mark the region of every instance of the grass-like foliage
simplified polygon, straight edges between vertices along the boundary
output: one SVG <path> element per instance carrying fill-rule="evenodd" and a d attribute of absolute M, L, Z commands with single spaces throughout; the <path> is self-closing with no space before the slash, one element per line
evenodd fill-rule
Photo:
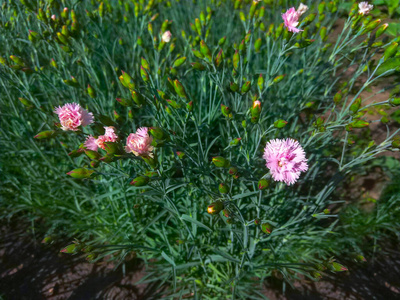
<path fill-rule="evenodd" d="M 20 215 L 47 229 L 45 242 L 63 235 L 77 240 L 62 252 L 83 253 L 94 261 L 106 258 L 121 261 L 133 252 L 150 266 L 145 281 L 159 281 L 163 297 L 210 299 L 262 297 L 258 289 L 265 278 L 280 273 L 289 281 L 301 275 L 317 279 L 325 272 L 344 271 L 340 256 L 362 258 L 361 241 L 370 234 L 399 227 L 394 222 L 398 198 L 392 197 L 366 218 L 359 209 L 344 209 L 342 223 L 337 213 L 344 202 L 336 191 L 349 174 L 360 173 L 368 161 L 388 150 L 396 150 L 400 143 L 393 129 L 378 145 L 363 135 L 370 123 L 364 112 L 376 105 L 386 110 L 400 104 L 393 78 L 399 67 L 398 41 L 385 35 L 386 26 L 367 11 L 361 11 L 356 3 L 350 8 L 347 1 L 304 1 L 309 9 L 301 13 L 296 11 L 300 3 L 296 1 L 203 0 L 49 1 L 3 1 L 0 13 L 0 111 L 1 174 L 2 216 Z M 382 102 L 361 98 L 362 92 L 383 79 L 387 80 L 383 91 L 393 90 L 390 98 Z M 343 31 L 337 36 L 331 36 L 339 18 L 344 22 Z M 293 6 L 293 18 L 284 23 L 281 15 Z M 63 106 L 68 103 L 81 104 L 74 113 Z M 285 138 L 292 145 L 272 146 Z M 262 156 L 267 143 L 272 147 L 269 155 Z M 385 115 L 379 122 L 389 122 Z"/>

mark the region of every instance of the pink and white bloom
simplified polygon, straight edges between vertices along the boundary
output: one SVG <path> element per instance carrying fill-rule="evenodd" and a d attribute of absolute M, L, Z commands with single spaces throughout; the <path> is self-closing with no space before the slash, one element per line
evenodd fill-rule
<path fill-rule="evenodd" d="M 128 136 L 126 144 L 125 151 L 129 153 L 132 152 L 134 155 L 139 156 L 146 156 L 153 157 L 153 153 L 152 152 L 154 148 L 151 144 L 153 140 L 153 138 L 149 135 L 148 130 L 150 129 L 146 127 L 142 127 L 138 129 L 137 129 L 136 133 L 132 133 Z"/>
<path fill-rule="evenodd" d="M 368 2 L 364 1 L 365 2 L 361 2 L 358 4 L 359 10 L 359 14 L 363 15 L 367 15 L 373 8 L 373 5 L 368 4 Z"/>
<path fill-rule="evenodd" d="M 81 126 L 83 127 L 93 123 L 93 114 L 82 108 L 79 104 L 75 103 L 68 103 L 61 107 L 60 106 L 55 109 L 54 113 L 58 114 L 59 119 L 61 124 L 61 129 L 65 131 L 71 130 L 72 131 L 77 131 L 80 129 L 77 127 Z"/>
<path fill-rule="evenodd" d="M 293 7 L 289 9 L 283 14 L 282 15 L 282 19 L 283 17 L 285 27 L 290 31 L 296 33 L 303 31 L 295 27 L 300 23 L 298 21 L 300 16 L 297 12 L 294 7 Z"/>
<path fill-rule="evenodd" d="M 298 142 L 292 139 L 288 138 L 286 139 L 275 139 L 268 142 L 265 148 L 263 157 L 266 161 L 266 166 L 270 171 L 274 180 L 284 182 L 288 185 L 294 184 L 298 180 L 300 173 L 308 170 L 308 165 L 304 150 Z"/>
<path fill-rule="evenodd" d="M 297 10 L 298 11 L 296 11 L 300 18 L 301 14 L 302 15 L 309 9 L 307 5 L 305 5 L 302 3 L 301 2 Z"/>
<path fill-rule="evenodd" d="M 171 41 L 172 35 L 170 31 L 166 31 L 162 36 L 162 41 L 166 43 L 169 43 Z"/>
<path fill-rule="evenodd" d="M 96 151 L 100 148 L 104 150 L 105 148 L 105 142 L 116 142 L 118 138 L 118 137 L 115 133 L 115 128 L 111 126 L 109 127 L 104 127 L 105 131 L 105 134 L 98 137 L 97 139 L 90 135 L 87 139 L 84 145 L 87 149 L 91 150 Z"/>

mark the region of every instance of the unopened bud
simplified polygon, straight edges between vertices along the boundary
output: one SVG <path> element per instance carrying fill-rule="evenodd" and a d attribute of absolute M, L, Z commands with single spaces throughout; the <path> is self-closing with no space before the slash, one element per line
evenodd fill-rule
<path fill-rule="evenodd" d="M 261 227 L 262 231 L 267 234 L 271 234 L 271 233 L 273 230 L 273 226 L 271 224 L 267 223 L 263 223 Z"/>
<path fill-rule="evenodd" d="M 223 202 L 219 201 L 216 201 L 209 205 L 208 204 L 207 211 L 208 213 L 212 215 L 215 215 L 219 213 L 224 207 L 224 206 Z"/>
<path fill-rule="evenodd" d="M 230 165 L 230 161 L 224 158 L 225 157 L 218 156 L 217 157 L 213 157 L 212 160 L 212 161 L 216 167 L 221 167 L 228 168 Z"/>
<path fill-rule="evenodd" d="M 284 120 L 280 119 L 274 122 L 274 127 L 277 128 L 282 128 L 286 126 L 288 122 Z"/>
<path fill-rule="evenodd" d="M 229 192 L 229 190 L 228 186 L 224 183 L 220 183 L 219 188 L 220 193 L 225 194 Z"/>
<path fill-rule="evenodd" d="M 269 181 L 266 179 L 263 179 L 259 180 L 258 184 L 258 188 L 259 190 L 263 190 L 267 188 L 269 185 Z"/>
<path fill-rule="evenodd" d="M 66 173 L 66 174 L 74 178 L 78 179 L 89 178 L 94 172 L 93 170 L 89 170 L 85 168 L 78 168 Z"/>
<path fill-rule="evenodd" d="M 139 176 L 137 177 L 130 182 L 130 185 L 132 185 L 136 187 L 140 187 L 146 185 L 150 180 L 150 178 L 146 176 Z"/>

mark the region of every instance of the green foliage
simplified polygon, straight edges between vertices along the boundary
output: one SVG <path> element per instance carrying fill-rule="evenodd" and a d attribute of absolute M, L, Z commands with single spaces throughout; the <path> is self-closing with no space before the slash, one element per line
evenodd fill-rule
<path fill-rule="evenodd" d="M 18 214 L 43 224 L 51 238 L 63 235 L 77 239 L 63 252 L 84 253 L 93 262 L 107 257 L 121 262 L 133 251 L 151 267 L 143 281 L 157 281 L 168 286 L 168 297 L 192 296 L 196 298 L 212 299 L 261 297 L 259 289 L 264 279 L 279 271 L 289 281 L 302 274 L 316 280 L 326 272 L 345 271 L 339 257 L 355 252 L 362 254 L 362 238 L 372 229 L 372 235 L 397 228 L 399 224 L 393 221 L 398 211 L 398 197 L 392 197 L 368 215 L 352 206 L 332 215 L 327 207 L 344 205 L 335 192 L 347 175 L 361 169 L 378 155 L 392 148 L 391 144 L 396 132 L 388 132 L 384 141 L 376 145 L 370 139 L 365 112 L 375 105 L 389 110 L 389 99 L 379 103 L 362 100 L 362 92 L 385 76 L 397 76 L 398 66 L 391 61 L 399 57 L 392 40 L 374 33 L 378 21 L 345 11 L 344 1 L 307 1 L 311 9 L 299 20 L 302 32 L 295 34 L 284 28 L 280 14 L 296 1 L 205 1 L 162 0 L 104 1 L 2 1 L 0 36 L 0 87 L 0 143 L 4 154 L 0 157 L 2 218 Z M 262 156 L 266 141 L 289 137 L 295 139 L 304 147 L 310 169 L 291 187 L 273 180 Z M 55 111 L 56 107 L 74 102 L 93 113 L 95 123 L 75 131 L 62 131 Z M 153 157 L 124 152 L 127 137 L 141 127 L 150 127 Z M 84 143 L 89 135 L 97 137 L 104 134 L 104 126 L 113 126 L 120 139 L 97 151 L 85 149 Z M 347 17 L 342 31 L 337 38 L 331 38 L 339 13 Z M 173 34 L 170 42 L 163 37 L 168 30 Z M 380 57 L 386 50 L 390 58 Z"/>

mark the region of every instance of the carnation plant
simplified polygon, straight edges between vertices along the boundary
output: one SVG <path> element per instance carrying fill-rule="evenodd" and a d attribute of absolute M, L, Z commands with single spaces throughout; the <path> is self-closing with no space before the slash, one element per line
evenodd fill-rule
<path fill-rule="evenodd" d="M 1 16 L 1 56 L 2 116 L 1 143 L 22 170 L 13 175 L 8 164 L 2 166 L 8 175 L 4 192 L 17 195 L 15 205 L 5 205 L 12 214 L 28 211 L 33 220 L 43 218 L 47 227 L 46 242 L 64 233 L 72 242 L 61 252 L 82 254 L 95 263 L 103 259 L 114 259 L 122 263 L 133 254 L 148 265 L 146 281 L 158 281 L 164 297 L 208 299 L 243 299 L 264 297 L 260 291 L 265 278 L 278 275 L 290 282 L 302 276 L 317 280 L 327 272 L 347 271 L 341 259 L 351 256 L 363 261 L 363 252 L 354 236 L 347 239 L 338 222 L 338 213 L 344 202 L 337 190 L 348 176 L 365 168 L 366 163 L 388 150 L 397 151 L 400 145 L 396 130 L 387 125 L 387 135 L 377 144 L 369 138 L 357 139 L 371 124 L 365 113 L 375 105 L 387 111 L 400 103 L 392 76 L 398 71 L 399 54 L 397 40 L 385 36 L 386 25 L 370 15 L 372 7 L 369 3 L 355 3 L 350 10 L 340 10 L 341 1 L 247 1 L 243 0 L 165 1 L 37 1 L 3 1 Z M 361 98 L 364 91 L 384 78 L 388 85 L 379 93 L 392 90 L 390 98 L 382 102 Z M 343 31 L 337 37 L 332 34 L 338 18 L 344 19 Z M 25 178 L 26 171 L 34 182 L 15 182 L 15 178 Z M 387 123 L 390 119 L 384 114 L 379 122 Z"/>

